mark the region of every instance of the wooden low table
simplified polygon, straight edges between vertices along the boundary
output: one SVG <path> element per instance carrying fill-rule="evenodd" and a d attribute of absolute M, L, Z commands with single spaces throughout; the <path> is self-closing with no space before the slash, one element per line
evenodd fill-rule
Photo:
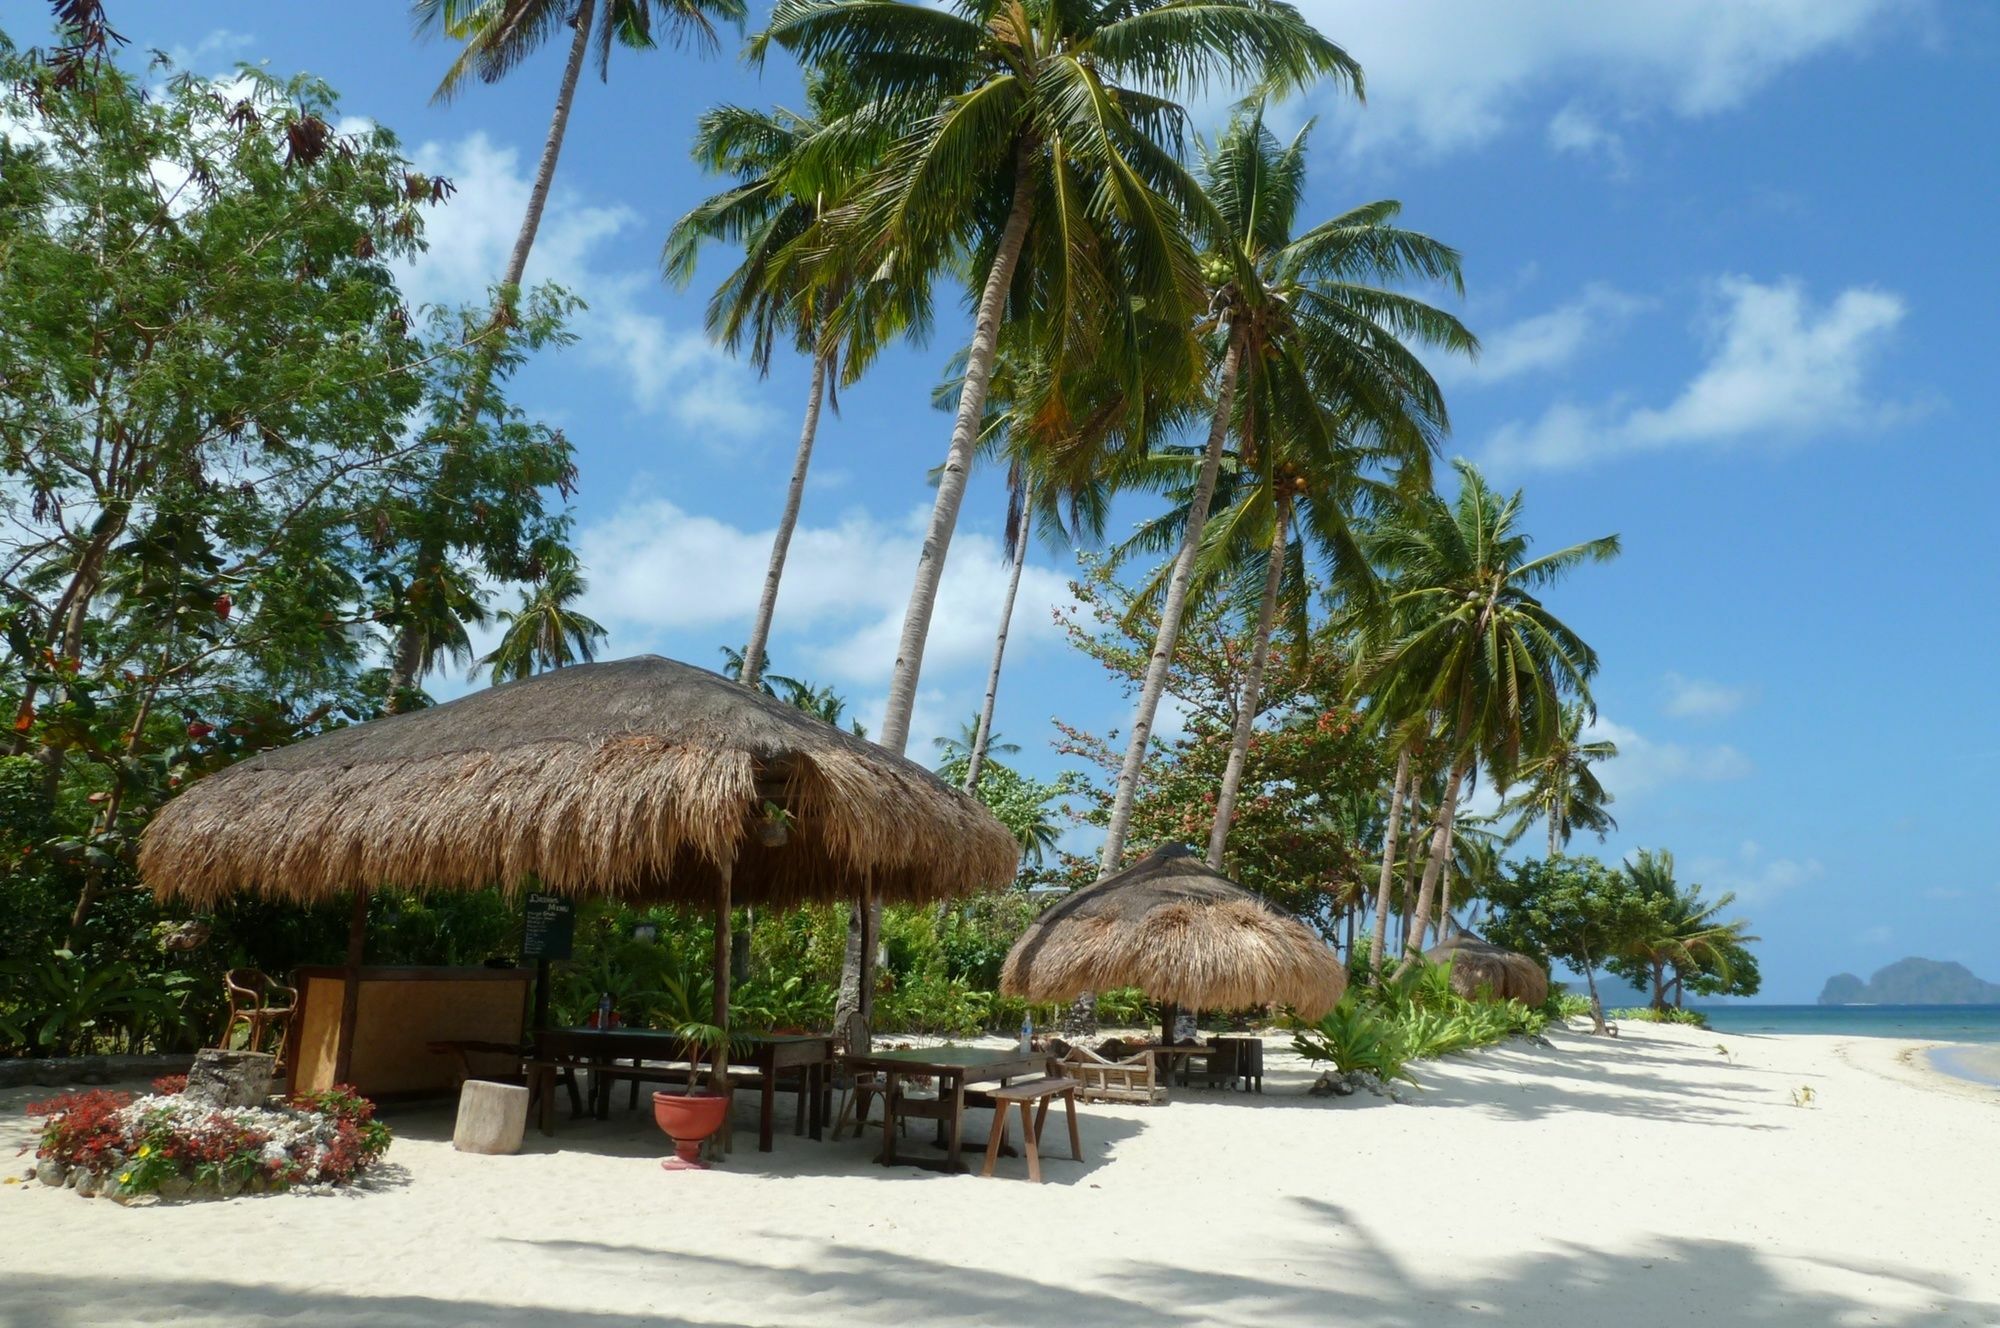
<path fill-rule="evenodd" d="M 796 1070 L 806 1099 L 810 1138 L 821 1140 L 826 1116 L 826 1098 L 835 1056 L 831 1035 L 809 1034 L 739 1035 L 732 1040 L 731 1065 L 757 1071 L 760 1077 L 759 1151 L 770 1152 L 774 1145 L 774 1112 L 779 1072 Z M 691 1047 L 673 1032 L 647 1029 L 570 1027 L 541 1029 L 536 1036 L 538 1061 L 586 1063 L 615 1074 L 615 1061 L 691 1062 Z M 608 1114 L 608 1092 L 597 1094 L 599 1115 Z M 549 1133 L 548 1117 L 545 1111 L 542 1128 Z"/>
<path fill-rule="evenodd" d="M 963 1127 L 967 1084 L 996 1083 L 1060 1072 L 1045 1052 L 948 1045 L 921 1049 L 848 1053 L 845 1058 L 850 1071 L 881 1074 L 886 1081 L 883 1147 L 878 1159 L 885 1165 L 907 1165 L 952 1173 L 965 1173 L 968 1169 L 958 1156 L 965 1147 Z M 946 1157 L 940 1161 L 898 1158 L 896 1149 L 898 1117 L 938 1119 L 946 1134 Z M 939 1092 L 935 1104 L 903 1097 L 902 1080 L 914 1076 L 928 1076 L 935 1080 Z M 1004 1128 L 1002 1114 L 997 1109 L 992 1129 L 997 1136 Z"/>

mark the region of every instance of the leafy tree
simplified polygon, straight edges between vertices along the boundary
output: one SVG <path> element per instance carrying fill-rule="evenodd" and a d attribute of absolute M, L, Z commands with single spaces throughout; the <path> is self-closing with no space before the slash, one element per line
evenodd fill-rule
<path fill-rule="evenodd" d="M 1597 655 L 1572 629 L 1549 612 L 1535 593 L 1587 561 L 1606 562 L 1619 552 L 1618 538 L 1611 535 L 1531 558 L 1530 538 L 1520 525 L 1522 494 L 1501 498 L 1469 462 L 1457 461 L 1459 492 L 1451 503 L 1432 493 L 1416 497 L 1379 524 L 1373 535 L 1374 555 L 1392 575 L 1387 611 L 1399 634 L 1392 644 L 1364 664 L 1360 683 L 1385 714 L 1417 728 L 1434 722 L 1447 776 L 1406 947 L 1409 957 L 1421 953 L 1440 874 L 1448 858 L 1459 796 L 1481 758 L 1505 782 L 1523 761 L 1547 752 L 1563 731 L 1563 704 L 1572 699 L 1588 703 L 1588 681 L 1597 668 Z"/>
<path fill-rule="evenodd" d="M 11 720 L 5 750 L 35 760 L 56 823 L 29 856 L 41 888 L 71 890 L 70 943 L 82 951 L 97 901 L 134 883 L 127 861 L 134 835 L 176 786 L 243 755 L 372 712 L 381 693 L 367 666 L 375 631 L 422 607 L 399 587 L 465 584 L 467 568 L 521 567 L 560 545 L 567 526 L 546 501 L 572 474 L 568 441 L 519 415 L 496 391 L 469 422 L 460 405 L 469 368 L 487 355 L 485 321 L 443 314 L 417 320 L 404 308 L 389 265 L 419 248 L 423 210 L 445 194 L 444 182 L 414 173 L 386 129 L 336 133 L 337 106 L 324 84 L 249 71 L 227 88 L 176 74 L 155 94 L 108 60 L 88 63 L 66 84 L 33 58 L 0 53 L 0 118 L 22 127 L 0 146 L 0 576 L 0 703 Z M 528 301 L 520 336 L 494 357 L 502 378 L 531 346 L 560 340 L 566 298 L 545 292 Z M 410 556 L 441 493 L 454 498 L 456 543 L 473 561 L 428 567 Z M 141 912 L 118 906 L 117 926 Z"/>
<path fill-rule="evenodd" d="M 1595 1031 L 1606 1032 L 1603 1009 L 1595 978 L 1596 971 L 1631 948 L 1661 924 L 1660 902 L 1645 895 L 1625 872 L 1612 870 L 1594 858 L 1561 856 L 1516 864 L 1510 875 L 1487 886 L 1497 912 L 1487 928 L 1488 937 L 1497 944 L 1549 960 L 1558 958 L 1586 976 Z"/>
<path fill-rule="evenodd" d="M 1246 760 L 1239 826 L 1223 868 L 1230 877 L 1317 926 L 1329 939 L 1337 932 L 1336 907 L 1350 898 L 1364 869 L 1355 829 L 1357 805 L 1371 800 L 1380 772 L 1380 751 L 1346 700 L 1339 653 L 1323 633 L 1276 644 L 1268 667 L 1260 727 Z M 1136 843 L 1200 842 L 1213 819 L 1217 784 L 1229 758 L 1234 711 L 1251 645 L 1246 632 L 1215 605 L 1191 613 L 1167 691 L 1185 717 L 1185 733 L 1168 741 L 1155 740 L 1142 776 L 1131 822 Z M 1131 595 L 1100 568 L 1072 588 L 1081 609 L 1062 621 L 1070 641 L 1130 690 L 1140 686 L 1150 662 L 1151 632 L 1127 614 Z M 1101 826 L 1111 814 L 1124 747 L 1117 734 L 1094 734 L 1058 721 L 1059 751 L 1083 761 L 1100 776 L 1072 799 L 1078 819 Z M 1094 863 L 1076 862 L 1067 874 L 1072 883 L 1082 884 L 1097 875 Z"/>

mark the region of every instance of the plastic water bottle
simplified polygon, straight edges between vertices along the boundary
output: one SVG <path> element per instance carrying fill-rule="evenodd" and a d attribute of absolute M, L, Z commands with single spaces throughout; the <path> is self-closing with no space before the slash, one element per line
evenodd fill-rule
<path fill-rule="evenodd" d="M 1020 1035 L 1019 1051 L 1025 1053 L 1032 1050 L 1033 1027 L 1031 1014 L 1024 1014 L 1023 1022 L 1021 1026 Z"/>
<path fill-rule="evenodd" d="M 612 1004 L 611 998 L 608 991 L 601 994 L 597 1015 L 597 1028 L 605 1029 L 610 1027 Z"/>

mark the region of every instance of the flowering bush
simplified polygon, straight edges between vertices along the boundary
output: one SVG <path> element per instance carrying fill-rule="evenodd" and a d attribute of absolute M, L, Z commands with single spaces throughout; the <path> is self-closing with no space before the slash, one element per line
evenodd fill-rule
<path fill-rule="evenodd" d="M 152 1081 L 152 1088 L 155 1095 L 168 1096 L 177 1095 L 186 1089 L 188 1078 L 187 1074 L 173 1074 L 158 1077 Z"/>
<path fill-rule="evenodd" d="M 36 1158 L 83 1174 L 117 1194 L 221 1192 L 350 1182 L 384 1154 L 390 1142 L 389 1128 L 373 1119 L 375 1105 L 345 1086 L 321 1093 L 295 1096 L 280 1107 L 219 1108 L 166 1091 L 141 1098 L 96 1089 L 30 1105 L 30 1113 L 47 1115 Z"/>

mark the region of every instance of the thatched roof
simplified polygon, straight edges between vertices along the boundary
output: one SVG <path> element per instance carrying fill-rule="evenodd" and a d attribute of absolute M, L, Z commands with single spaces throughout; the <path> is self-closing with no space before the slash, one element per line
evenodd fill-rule
<path fill-rule="evenodd" d="M 1540 1006 L 1548 997 L 1548 977 L 1542 967 L 1529 957 L 1494 945 L 1469 932 L 1462 932 L 1427 951 L 1427 958 L 1436 963 L 1452 962 L 1451 984 L 1454 990 L 1469 998 L 1478 996 L 1484 989 L 1496 1000 L 1517 999 L 1530 1006 Z"/>
<path fill-rule="evenodd" d="M 143 837 L 138 866 L 156 892 L 206 904 L 245 890 L 302 901 L 388 885 L 426 889 L 537 888 L 573 894 L 706 903 L 714 898 L 720 862 L 734 860 L 732 895 L 740 904 L 784 904 L 855 897 L 865 878 L 884 902 L 916 902 L 997 888 L 1013 878 L 1020 854 L 1014 837 L 983 806 L 909 760 L 709 671 L 653 655 L 570 667 L 272 750 L 209 776 L 164 806 Z M 786 845 L 767 849 L 757 835 L 767 800 L 794 817 Z"/>
<path fill-rule="evenodd" d="M 1062 898 L 1033 922 L 1011 950 L 1001 972 L 1001 991 L 1037 1001 L 1066 1001 L 1088 992 L 1136 985 L 1154 999 L 1193 1009 L 1238 1009 L 1261 1004 L 1289 1005 L 1306 1019 L 1317 1019 L 1339 1001 L 1347 982 L 1341 961 L 1310 929 L 1208 867 L 1186 847 L 1165 844 L 1122 871 Z"/>

